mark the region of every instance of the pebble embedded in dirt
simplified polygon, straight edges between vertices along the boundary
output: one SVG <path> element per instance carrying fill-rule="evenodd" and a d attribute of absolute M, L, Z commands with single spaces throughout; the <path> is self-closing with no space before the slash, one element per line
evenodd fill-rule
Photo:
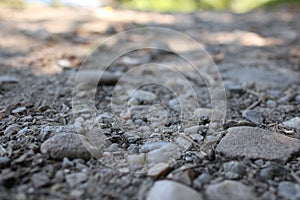
<path fill-rule="evenodd" d="M 168 163 L 172 160 L 177 157 L 179 152 L 179 148 L 177 145 L 170 143 L 169 143 L 164 146 L 158 149 L 151 151 L 150 152 L 146 154 L 146 160 L 149 164 L 149 166 L 156 164 L 161 162 Z"/>
<path fill-rule="evenodd" d="M 1 84 L 2 83 L 18 83 L 19 82 L 19 78 L 15 77 L 16 76 L 2 75 L 4 76 L 0 76 L 0 86 Z"/>
<path fill-rule="evenodd" d="M 45 154 L 49 154 L 52 158 L 61 160 L 65 157 L 71 159 L 79 158 L 86 159 L 90 159 L 91 155 L 82 142 L 78 135 L 79 134 L 71 133 L 63 133 L 55 135 L 44 142 L 41 147 L 41 152 Z"/>
<path fill-rule="evenodd" d="M 300 130 L 300 117 L 297 117 L 293 118 L 289 120 L 283 122 L 282 124 L 285 126 L 297 129 L 298 130 Z"/>
<path fill-rule="evenodd" d="M 204 186 L 202 185 L 209 183 L 211 181 L 212 177 L 210 174 L 206 173 L 202 173 L 202 174 L 197 177 L 197 178 L 193 180 L 193 185 L 194 185 L 201 188 L 202 187 Z"/>
<path fill-rule="evenodd" d="M 41 172 L 33 174 L 31 178 L 31 182 L 34 188 L 40 188 L 50 183 L 50 179 L 49 178 L 45 172 Z"/>
<path fill-rule="evenodd" d="M 224 167 L 225 176 L 230 179 L 234 179 L 239 178 L 244 175 L 246 174 L 247 166 L 245 164 L 235 161 L 232 161 L 224 163 L 223 167 Z"/>
<path fill-rule="evenodd" d="M 74 187 L 79 185 L 81 183 L 87 180 L 88 178 L 87 174 L 83 172 L 79 172 L 75 173 L 66 175 L 66 177 L 65 177 L 67 182 L 70 186 L 71 188 L 75 188 Z"/>
<path fill-rule="evenodd" d="M 269 180 L 274 178 L 275 177 L 279 177 L 284 175 L 289 172 L 283 167 L 278 164 L 270 163 L 268 165 L 261 169 L 258 175 L 263 180 Z"/>
<path fill-rule="evenodd" d="M 153 102 L 153 101 L 158 98 L 157 97 L 154 93 L 148 91 L 140 90 L 135 90 L 130 100 L 128 101 L 131 102 L 136 102 L 133 104 L 129 104 L 132 105 L 145 104 L 149 104 Z"/>
<path fill-rule="evenodd" d="M 227 199 L 234 200 L 251 200 L 256 199 L 256 198 L 251 188 L 237 181 L 225 180 L 225 181 L 218 183 L 209 185 L 206 189 L 205 192 L 206 195 L 209 200 L 229 200 Z"/>
<path fill-rule="evenodd" d="M 2 169 L 8 166 L 9 166 L 11 160 L 9 159 L 11 158 L 6 157 L 2 157 L 1 155 L 0 160 L 0 169 Z"/>
<path fill-rule="evenodd" d="M 27 110 L 27 108 L 25 107 L 19 107 L 13 110 L 12 111 L 13 114 L 21 113 Z"/>
<path fill-rule="evenodd" d="M 5 148 L 1 145 L 0 146 L 0 156 L 3 156 L 7 154 L 7 152 Z"/>
<path fill-rule="evenodd" d="M 251 122 L 256 125 L 261 125 L 263 122 L 263 118 L 261 113 L 257 111 L 253 110 L 244 110 L 242 114 L 244 118 L 245 118 Z"/>
<path fill-rule="evenodd" d="M 180 200 L 184 199 L 195 200 L 201 200 L 203 199 L 200 193 L 199 193 L 191 188 L 179 183 L 172 181 L 167 180 L 163 180 L 161 181 L 157 181 L 152 187 L 148 193 L 146 200 L 162 200 L 160 199 L 169 200 Z"/>
<path fill-rule="evenodd" d="M 21 128 L 21 126 L 17 124 L 13 124 L 9 126 L 5 129 L 4 134 L 5 135 L 9 137 L 10 136 L 18 132 Z"/>
<path fill-rule="evenodd" d="M 300 149 L 300 140 L 288 137 L 281 134 L 265 130 L 260 128 L 254 127 L 249 127 L 244 126 L 240 127 L 236 127 L 230 128 L 224 138 L 223 137 L 216 149 L 216 151 L 225 155 L 229 157 L 239 157 L 243 156 L 247 158 L 258 159 L 260 158 L 272 160 L 278 160 L 284 162 L 286 162 L 292 154 L 298 152 Z"/>

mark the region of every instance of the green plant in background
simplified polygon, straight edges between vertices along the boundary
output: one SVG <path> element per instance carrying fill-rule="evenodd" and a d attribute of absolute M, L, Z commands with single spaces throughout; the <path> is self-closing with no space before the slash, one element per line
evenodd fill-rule
<path fill-rule="evenodd" d="M 180 11 L 187 12 L 195 10 L 197 6 L 197 2 L 194 0 L 146 0 L 124 0 L 120 2 L 125 6 L 125 7 L 138 9 L 141 10 L 154 10 L 163 12 Z"/>
<path fill-rule="evenodd" d="M 12 8 L 24 8 L 25 6 L 25 1 L 23 0 L 0 0 L 0 6 L 2 6 Z"/>
<path fill-rule="evenodd" d="M 59 0 L 52 0 L 51 5 L 51 6 L 56 8 L 63 7 L 63 5 L 61 1 Z"/>
<path fill-rule="evenodd" d="M 230 10 L 240 13 L 247 12 L 259 8 L 273 6 L 285 3 L 295 3 L 299 4 L 300 0 L 118 0 L 124 7 L 137 9 L 142 10 L 153 10 L 163 12 L 177 12 L 175 11 L 188 12 L 198 9 L 225 10 L 223 9 Z"/>

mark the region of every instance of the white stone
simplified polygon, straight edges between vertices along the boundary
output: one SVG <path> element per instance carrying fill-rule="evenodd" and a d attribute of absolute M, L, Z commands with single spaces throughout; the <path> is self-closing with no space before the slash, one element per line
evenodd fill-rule
<path fill-rule="evenodd" d="M 166 180 L 161 180 L 163 181 L 158 181 L 153 185 L 148 194 L 146 198 L 146 200 L 196 200 L 201 200 L 203 199 L 200 193 L 199 193 L 193 189 L 184 185 L 183 184 L 172 181 Z"/>

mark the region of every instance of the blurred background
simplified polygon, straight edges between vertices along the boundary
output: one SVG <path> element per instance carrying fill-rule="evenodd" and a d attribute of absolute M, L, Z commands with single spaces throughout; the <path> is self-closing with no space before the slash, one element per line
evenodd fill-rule
<path fill-rule="evenodd" d="M 199 9 L 204 10 L 230 10 L 234 12 L 241 13 L 247 12 L 256 9 L 261 8 L 272 7 L 284 4 L 288 4 L 294 6 L 299 6 L 300 2 L 299 0 L 242 0 L 244 1 L 236 0 L 171 0 L 163 0 L 165 1 L 157 0 L 87 0 L 83 1 L 77 0 L 0 0 L 0 4 L 6 6 L 18 8 L 22 8 L 29 4 L 34 4 L 41 3 L 50 5 L 56 7 L 66 6 L 85 7 L 89 7 L 110 6 L 128 8 L 140 10 L 166 12 L 189 12 L 194 11 Z"/>

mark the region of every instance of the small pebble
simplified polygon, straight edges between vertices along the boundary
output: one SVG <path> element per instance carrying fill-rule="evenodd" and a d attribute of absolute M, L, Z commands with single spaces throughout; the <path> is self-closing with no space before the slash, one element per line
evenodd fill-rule
<path fill-rule="evenodd" d="M 65 157 L 64 159 L 63 157 L 63 161 L 62 166 L 64 168 L 72 168 L 74 166 L 73 162 L 69 160 L 69 159 Z"/>
<path fill-rule="evenodd" d="M 85 173 L 81 172 L 79 172 L 75 173 L 66 175 L 66 180 L 68 184 L 69 184 L 71 188 L 75 188 L 74 187 L 79 185 L 80 183 L 85 182 L 88 178 L 88 177 Z"/>
<path fill-rule="evenodd" d="M 283 125 L 291 128 L 296 128 L 294 129 L 300 130 L 300 117 L 296 117 L 294 118 L 293 118 L 289 120 L 285 121 L 282 123 Z"/>
<path fill-rule="evenodd" d="M 47 174 L 43 172 L 40 172 L 38 173 L 33 174 L 32 178 L 31 176 L 31 182 L 34 188 L 40 188 L 44 186 L 45 186 L 50 183 L 50 179 L 48 178 Z"/>
<path fill-rule="evenodd" d="M 199 193 L 195 190 L 182 184 L 172 181 L 166 180 L 156 181 L 155 183 L 150 190 L 146 198 L 146 200 L 181 200 L 185 199 L 190 200 L 201 200 L 203 199 L 200 193 Z"/>
<path fill-rule="evenodd" d="M 248 120 L 256 125 L 261 125 L 263 122 L 263 118 L 261 113 L 257 111 L 253 110 L 245 110 L 244 112 L 243 110 L 242 116 Z"/>

